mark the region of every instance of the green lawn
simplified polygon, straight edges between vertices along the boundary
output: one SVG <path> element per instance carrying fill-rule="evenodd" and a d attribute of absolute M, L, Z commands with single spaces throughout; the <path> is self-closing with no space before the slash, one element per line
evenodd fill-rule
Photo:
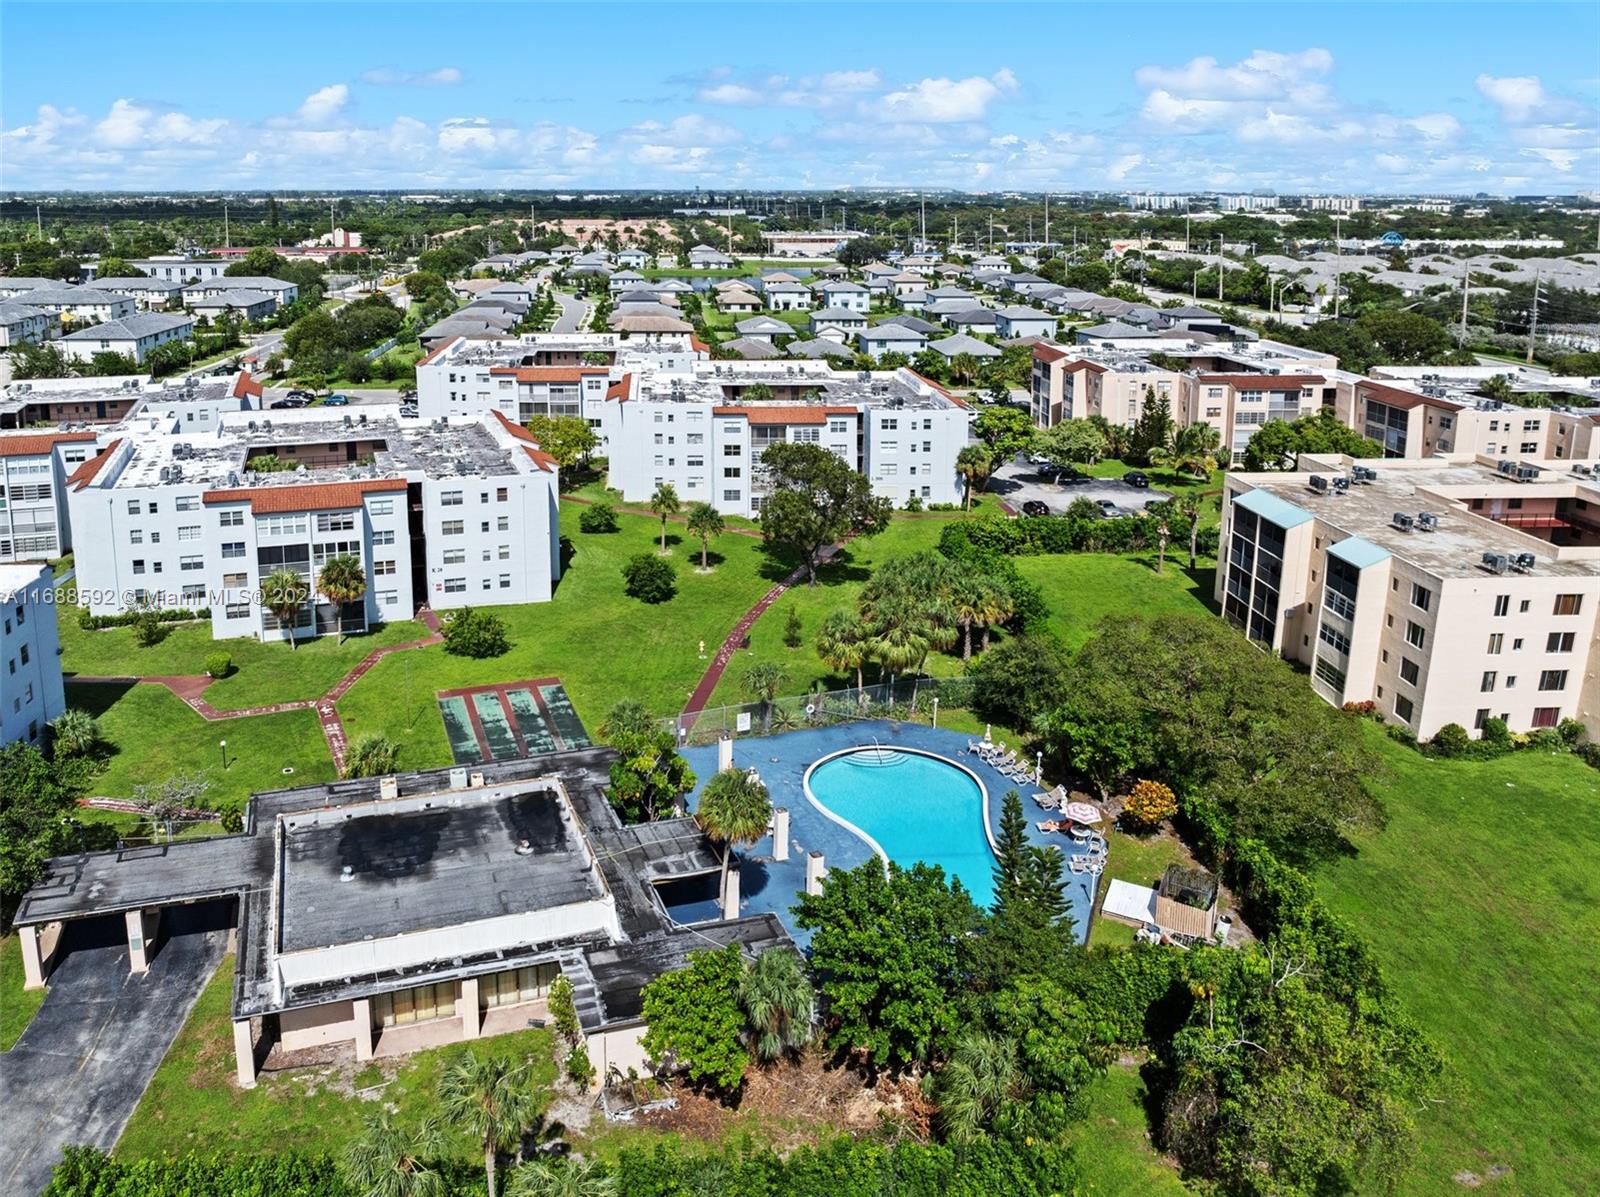
<path fill-rule="evenodd" d="M 314 712 L 308 710 L 207 722 L 163 686 L 142 683 L 123 686 L 67 683 L 68 706 L 88 711 L 98 720 L 104 738 L 116 748 L 104 771 L 90 783 L 91 795 L 128 799 L 138 783 L 162 780 L 180 773 L 203 772 L 210 785 L 206 802 L 223 806 L 240 806 L 251 792 L 328 781 L 336 774 Z M 219 740 L 227 739 L 228 767 L 224 771 Z"/>
<path fill-rule="evenodd" d="M 25 1029 L 46 996 L 46 989 L 30 991 L 23 990 L 24 973 L 19 939 L 14 933 L 0 938 L 0 1052 L 9 1051 Z"/>
<path fill-rule="evenodd" d="M 290 1147 L 305 1153 L 336 1153 L 359 1131 L 364 1112 L 394 1107 L 403 1125 L 414 1125 L 436 1109 L 436 1083 L 448 1064 L 468 1051 L 467 1044 L 420 1052 L 400 1060 L 379 1060 L 353 1073 L 353 1066 L 299 1070 L 281 1076 L 263 1075 L 254 1090 L 240 1090 L 236 1084 L 230 1020 L 234 957 L 228 954 L 199 999 L 189 1019 L 157 1071 L 114 1151 L 127 1158 L 176 1156 L 187 1152 L 237 1154 L 274 1153 Z M 552 1031 L 528 1030 L 483 1040 L 469 1050 L 501 1057 L 531 1060 L 538 1083 L 547 1087 L 554 1079 Z M 454 1153 L 464 1163 L 482 1163 L 482 1149 L 451 1128 Z"/>
<path fill-rule="evenodd" d="M 1136 1067 L 1116 1064 L 1090 1088 L 1088 1117 L 1068 1129 L 1064 1138 L 1073 1147 L 1081 1169 L 1084 1197 L 1183 1197 L 1191 1192 L 1180 1180 L 1174 1167 L 1157 1154 L 1150 1142 L 1144 1108 L 1145 1087 Z"/>
<path fill-rule="evenodd" d="M 1214 568 L 1204 558 L 1193 575 L 1187 569 L 1186 553 L 1169 552 L 1163 573 L 1156 574 L 1154 553 L 1123 556 L 1087 553 L 1015 558 L 1021 575 L 1042 586 L 1051 609 L 1049 629 L 1070 647 L 1076 648 L 1089 638 L 1096 624 L 1109 614 L 1159 614 L 1171 612 L 1202 612 L 1210 607 Z"/>
<path fill-rule="evenodd" d="M 147 647 L 136 646 L 130 627 L 85 632 L 71 616 L 61 620 L 62 666 L 67 675 L 124 676 L 203 675 L 207 654 L 226 652 L 233 660 L 233 672 L 206 688 L 205 700 L 221 711 L 320 697 L 374 648 L 420 640 L 429 634 L 422 624 L 410 620 L 391 622 L 368 634 L 348 637 L 341 645 L 333 635 L 302 642 L 293 651 L 283 642 L 264 643 L 253 638 L 213 640 L 209 621 L 170 625 L 170 632 L 160 643 Z"/>
<path fill-rule="evenodd" d="M 668 544 L 678 577 L 678 593 L 672 600 L 654 607 L 625 596 L 621 568 L 631 555 L 655 550 L 659 525 L 651 518 L 619 514 L 621 530 L 613 534 L 584 534 L 577 529 L 580 505 L 562 504 L 561 527 L 576 551 L 551 603 L 499 608 L 513 646 L 505 656 L 481 661 L 452 656 L 439 647 L 391 655 L 378 664 L 340 703 L 340 712 L 351 737 L 381 730 L 402 745 L 401 767 L 410 769 L 449 764 L 451 757 L 434 695 L 437 690 L 490 682 L 552 676 L 561 678 L 591 733 L 614 703 L 626 697 L 639 698 L 664 716 L 680 711 L 719 645 L 740 616 L 789 570 L 769 558 L 756 538 L 726 533 L 712 545 L 712 572 L 698 573 L 699 545 L 680 525 L 669 525 Z M 703 640 L 707 657 L 698 655 Z"/>
<path fill-rule="evenodd" d="M 1180 842 L 1170 834 L 1134 836 L 1111 828 L 1107 830 L 1107 867 L 1100 880 L 1096 900 L 1102 902 L 1112 879 L 1146 886 L 1156 884 L 1168 864 L 1193 864 L 1192 858 Z M 1090 946 L 1131 946 L 1135 929 L 1127 924 L 1099 917 L 1092 926 Z"/>
<path fill-rule="evenodd" d="M 1388 828 L 1361 839 L 1359 854 L 1323 869 L 1317 877 L 1320 893 L 1371 941 L 1408 1010 L 1449 1054 L 1458 1088 L 1444 1103 L 1419 1115 L 1423 1134 L 1414 1169 L 1399 1186 L 1405 1194 L 1458 1194 L 1454 1174 L 1465 1169 L 1483 1176 L 1498 1163 L 1514 1170 L 1483 1188 L 1499 1197 L 1600 1193 L 1600 1059 L 1594 1020 L 1600 981 L 1600 775 L 1571 756 L 1522 753 L 1488 762 L 1437 761 L 1393 743 L 1374 726 L 1368 731 L 1392 771 L 1382 788 L 1389 812 Z"/>

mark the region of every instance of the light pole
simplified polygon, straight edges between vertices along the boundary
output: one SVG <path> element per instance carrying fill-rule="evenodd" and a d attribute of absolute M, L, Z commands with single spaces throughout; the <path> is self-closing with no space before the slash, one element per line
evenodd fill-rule
<path fill-rule="evenodd" d="M 931 727 L 937 728 L 937 719 L 939 699 L 936 694 L 932 699 L 932 706 Z"/>
<path fill-rule="evenodd" d="M 225 738 L 219 741 L 219 747 L 221 752 L 223 769 L 226 770 L 228 766 L 227 751 L 227 742 Z"/>

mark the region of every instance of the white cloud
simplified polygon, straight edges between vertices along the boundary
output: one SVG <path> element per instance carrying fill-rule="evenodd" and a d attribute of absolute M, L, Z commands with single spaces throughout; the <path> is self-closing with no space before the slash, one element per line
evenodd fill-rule
<path fill-rule="evenodd" d="M 741 140 L 743 135 L 733 127 L 698 114 L 688 114 L 674 119 L 669 123 L 647 121 L 631 127 L 623 136 L 632 140 L 647 141 L 676 146 L 715 145 L 727 144 Z"/>
<path fill-rule="evenodd" d="M 703 88 L 697 92 L 697 98 L 706 103 L 746 106 L 753 106 L 764 102 L 764 95 L 757 90 L 746 85 L 733 83 L 725 83 Z"/>
<path fill-rule="evenodd" d="M 1143 164 L 1144 160 L 1142 155 L 1134 153 L 1120 156 L 1106 167 L 1106 176 L 1111 181 L 1120 183 L 1126 179 L 1129 174 Z"/>
<path fill-rule="evenodd" d="M 453 86 L 462 82 L 464 75 L 459 68 L 448 66 L 425 72 L 406 72 L 390 66 L 368 69 L 361 76 L 363 82 L 377 86 Z"/>
<path fill-rule="evenodd" d="M 927 78 L 882 96 L 878 103 L 884 113 L 896 120 L 929 123 L 968 122 L 982 120 L 993 102 L 1017 89 L 1017 81 L 1010 69 L 1003 69 L 990 77 L 974 76 L 958 80 L 946 78 Z"/>
<path fill-rule="evenodd" d="M 1478 91 L 1499 107 L 1503 116 L 1512 121 L 1524 121 L 1546 103 L 1546 96 L 1540 79 L 1536 76 L 1518 76 L 1498 77 L 1480 73 L 1475 80 Z"/>
<path fill-rule="evenodd" d="M 103 146 L 126 149 L 147 145 L 209 144 L 215 141 L 229 122 L 219 118 L 197 119 L 176 111 L 158 112 L 124 97 L 114 101 L 106 116 L 94 126 L 94 137 Z"/>
<path fill-rule="evenodd" d="M 326 123 L 339 115 L 348 101 L 349 89 L 347 84 L 337 83 L 322 88 L 308 96 L 297 110 L 297 116 L 300 121 L 308 125 L 317 125 Z"/>
<path fill-rule="evenodd" d="M 1146 90 L 1163 90 L 1174 95 L 1204 100 L 1233 100 L 1268 99 L 1281 96 L 1303 85 L 1308 75 L 1326 75 L 1332 70 L 1333 58 L 1327 50 L 1314 48 L 1292 53 L 1258 50 L 1234 66 L 1222 67 L 1213 57 L 1198 57 L 1179 67 L 1143 66 L 1135 72 L 1135 81 Z"/>

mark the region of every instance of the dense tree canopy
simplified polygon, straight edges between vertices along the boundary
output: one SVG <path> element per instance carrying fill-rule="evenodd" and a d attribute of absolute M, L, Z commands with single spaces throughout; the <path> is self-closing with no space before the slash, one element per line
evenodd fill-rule
<path fill-rule="evenodd" d="M 867 537 L 886 528 L 891 510 L 889 499 L 874 494 L 868 479 L 830 451 L 814 444 L 780 443 L 770 446 L 761 457 L 762 464 L 770 473 L 771 489 L 761 507 L 761 529 L 768 543 L 788 547 L 802 558 L 809 584 L 815 585 L 817 564 L 822 550 L 848 534 Z"/>

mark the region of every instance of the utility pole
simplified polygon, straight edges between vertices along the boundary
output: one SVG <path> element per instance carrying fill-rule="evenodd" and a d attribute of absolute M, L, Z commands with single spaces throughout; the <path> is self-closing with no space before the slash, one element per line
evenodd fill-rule
<path fill-rule="evenodd" d="M 1223 248 L 1223 238 L 1219 235 L 1217 242 L 1218 288 L 1218 299 L 1220 303 L 1223 299 L 1224 281 Z"/>
<path fill-rule="evenodd" d="M 1047 246 L 1050 240 L 1049 196 L 1047 191 L 1044 197 L 1044 240 Z"/>
<path fill-rule="evenodd" d="M 42 223 L 41 206 L 36 203 L 36 230 L 38 239 L 43 241 Z"/>
<path fill-rule="evenodd" d="M 1464 343 L 1467 332 L 1469 291 L 1470 287 L 1470 267 L 1468 263 L 1463 261 L 1463 285 L 1461 323 L 1458 338 L 1458 349 L 1464 348 Z"/>
<path fill-rule="evenodd" d="M 925 247 L 927 235 L 925 194 L 919 192 L 920 212 L 920 241 Z"/>
<path fill-rule="evenodd" d="M 1190 253 L 1191 211 L 1186 201 L 1185 214 L 1185 253 Z"/>
<path fill-rule="evenodd" d="M 229 221 L 229 210 L 228 201 L 224 198 L 224 216 L 225 238 L 225 248 L 231 248 L 231 235 Z"/>
<path fill-rule="evenodd" d="M 1339 263 L 1342 259 L 1341 230 L 1341 215 L 1336 213 L 1334 217 L 1336 228 L 1335 248 L 1336 256 L 1336 265 L 1334 295 L 1334 319 L 1339 319 L 1342 285 L 1342 272 L 1339 268 Z"/>
<path fill-rule="evenodd" d="M 336 204 L 336 200 L 330 198 L 330 246 L 336 239 L 335 233 L 336 219 L 335 212 Z"/>
<path fill-rule="evenodd" d="M 1526 362 L 1531 365 L 1533 361 L 1534 348 L 1536 336 L 1539 306 L 1541 302 L 1540 295 L 1541 273 L 1536 271 L 1535 284 L 1531 308 L 1531 317 Z"/>

